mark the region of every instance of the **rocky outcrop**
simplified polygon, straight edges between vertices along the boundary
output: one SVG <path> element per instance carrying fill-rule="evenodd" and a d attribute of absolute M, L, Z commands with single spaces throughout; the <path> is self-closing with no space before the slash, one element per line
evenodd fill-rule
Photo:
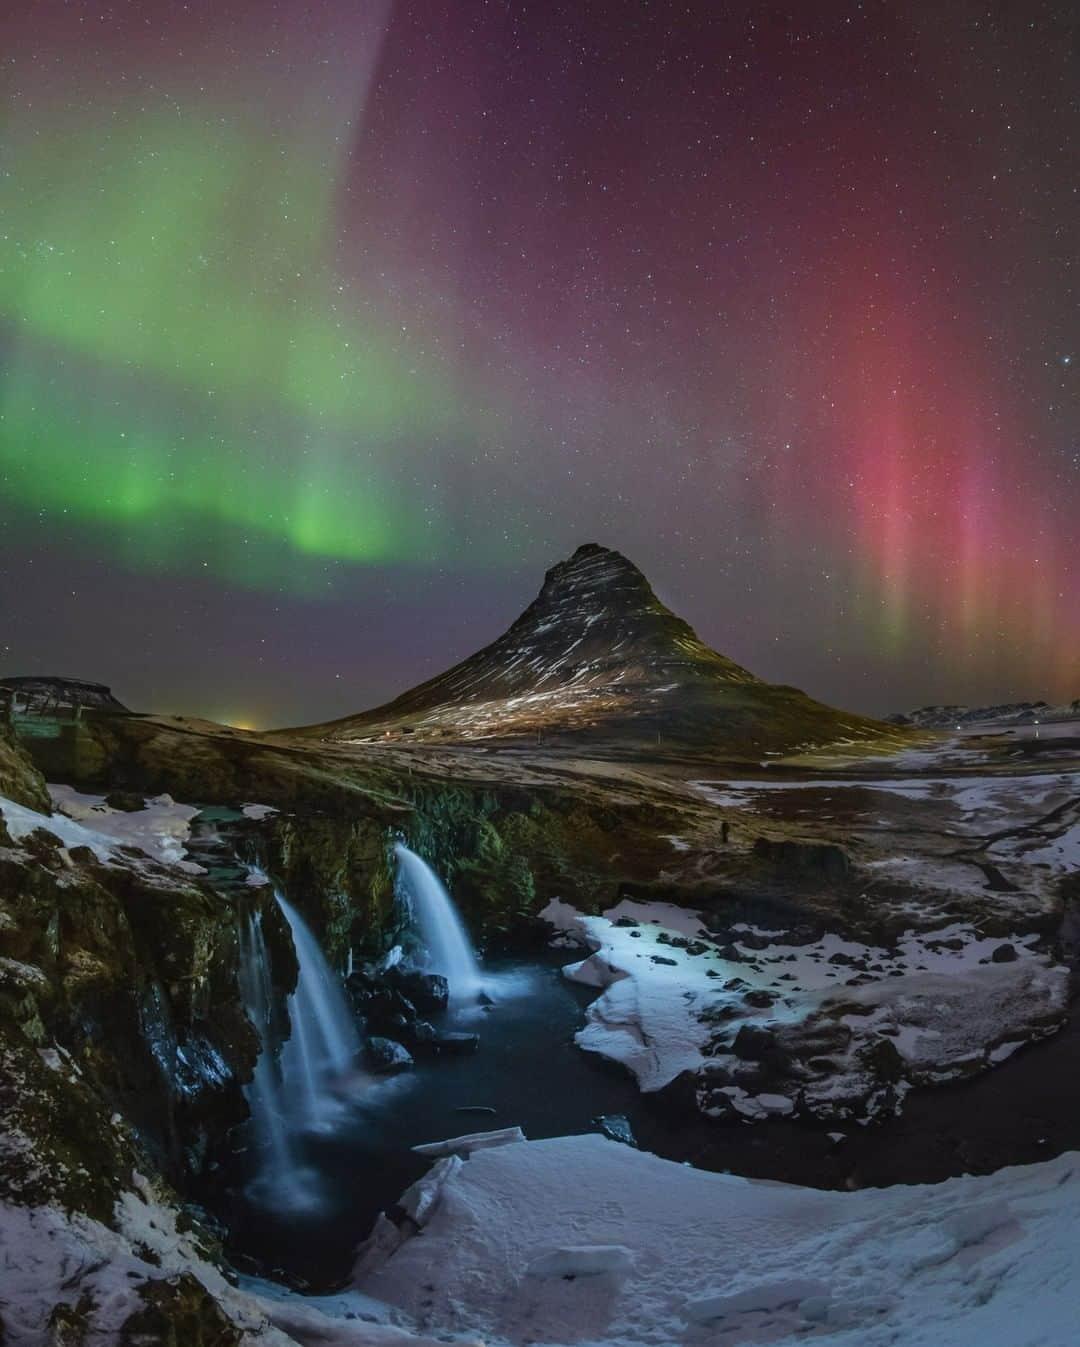
<path fill-rule="evenodd" d="M 45 814 L 50 813 L 52 807 L 44 779 L 16 738 L 9 724 L 0 718 L 0 796 Z"/>
<path fill-rule="evenodd" d="M 9 676 L 0 679 L 0 693 L 7 689 L 13 694 L 17 710 L 32 715 L 58 714 L 81 709 L 128 715 L 129 709 L 114 697 L 109 686 L 90 681 L 57 676 Z"/>
<path fill-rule="evenodd" d="M 241 1087 L 253 1068 L 257 1042 L 237 996 L 235 914 L 231 905 L 210 889 L 147 862 L 102 865 L 88 848 L 66 849 L 43 827 L 18 846 L 0 847 L 0 1017 L 9 1042 L 65 1055 L 79 1076 L 130 1121 L 144 1149 L 160 1170 L 178 1183 L 200 1170 L 210 1140 L 246 1115 Z"/>

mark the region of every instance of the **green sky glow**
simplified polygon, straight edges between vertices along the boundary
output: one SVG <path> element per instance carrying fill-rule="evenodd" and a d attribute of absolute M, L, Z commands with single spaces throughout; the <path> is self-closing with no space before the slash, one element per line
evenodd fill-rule
<path fill-rule="evenodd" d="M 447 436 L 462 440 L 479 428 L 465 392 L 438 353 L 436 336 L 418 332 L 376 303 L 361 283 L 341 280 L 334 265 L 337 164 L 310 149 L 314 133 L 334 149 L 326 125 L 288 140 L 249 128 L 250 116 L 180 116 L 167 108 L 138 114 L 120 105 L 104 123 L 87 126 L 57 112 L 44 129 L 36 119 L 17 119 L 6 130 L 8 172 L 0 184 L 0 326 L 8 352 L 0 411 L 0 474 L 7 498 L 21 511 L 60 511 L 135 564 L 207 567 L 231 579 L 266 585 L 290 583 L 289 554 L 357 562 L 438 558 L 445 535 L 435 507 L 419 518 L 400 470 L 409 449 Z"/>

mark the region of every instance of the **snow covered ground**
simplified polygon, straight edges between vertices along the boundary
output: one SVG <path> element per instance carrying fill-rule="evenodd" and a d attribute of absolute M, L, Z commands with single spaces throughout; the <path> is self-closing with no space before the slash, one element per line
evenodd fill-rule
<path fill-rule="evenodd" d="M 844 1193 L 824 1192 L 697 1171 L 592 1135 L 504 1145 L 445 1166 L 427 1202 L 420 1237 L 369 1250 L 356 1267 L 357 1287 L 404 1312 L 404 1322 L 425 1333 L 480 1334 L 488 1344 L 687 1344 L 713 1347 L 810 1341 L 852 1347 L 1064 1347 L 1076 1342 L 1076 1291 L 1080 1283 L 1080 1244 L 1075 1237 L 1075 1214 L 1080 1202 L 1080 1157 L 1068 1154 L 1045 1164 L 935 1185 Z"/>
<path fill-rule="evenodd" d="M 88 846 L 103 863 L 116 860 L 122 847 L 138 847 L 157 860 L 190 873 L 203 873 L 201 867 L 185 859 L 184 843 L 190 833 L 190 822 L 199 812 L 198 808 L 177 803 L 167 794 L 148 800 L 145 809 L 128 812 L 110 808 L 102 796 L 83 794 L 66 785 L 50 784 L 49 791 L 57 812 L 49 817 L 0 797 L 0 809 L 11 836 L 18 841 L 40 827 L 58 837 L 65 848 Z"/>
<path fill-rule="evenodd" d="M 893 1109 L 911 1083 L 948 1079 L 996 1063 L 1021 1042 L 1057 1026 L 1065 1006 L 1069 973 L 1033 948 L 1035 936 L 989 939 L 960 922 L 932 931 L 909 931 L 891 950 L 827 935 L 808 943 L 793 943 L 784 932 L 734 926 L 731 942 L 721 945 L 709 934 L 697 913 L 669 905 L 622 901 L 602 916 L 586 916 L 557 901 L 541 914 L 558 929 L 595 951 L 563 971 L 570 979 L 604 990 L 587 1010 L 585 1027 L 575 1036 L 579 1046 L 625 1065 L 646 1092 L 660 1089 L 684 1071 L 701 1072 L 700 1104 L 706 1113 L 752 1119 L 804 1110 L 823 1117 L 872 1116 Z M 883 1066 L 895 1077 L 890 1091 L 879 1088 Z M 764 1030 L 755 1044 L 742 1029 Z"/>

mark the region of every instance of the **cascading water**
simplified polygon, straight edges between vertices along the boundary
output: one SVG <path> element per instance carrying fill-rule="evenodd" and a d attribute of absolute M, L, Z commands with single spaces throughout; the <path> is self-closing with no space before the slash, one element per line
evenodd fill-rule
<path fill-rule="evenodd" d="M 286 1124 L 280 1067 L 273 1050 L 274 1038 L 272 1020 L 273 1002 L 269 956 L 262 928 L 261 912 L 247 915 L 240 928 L 240 964 L 239 975 L 241 995 L 259 1037 L 260 1049 L 252 1082 L 247 1091 L 257 1146 L 275 1172 L 284 1175 L 296 1173 L 298 1161 Z"/>
<path fill-rule="evenodd" d="M 452 1001 L 475 998 L 481 988 L 481 973 L 468 935 L 449 894 L 435 873 L 421 858 L 399 841 L 395 846 L 400 888 L 409 905 L 421 939 L 428 952 L 427 968 L 446 977 Z"/>
<path fill-rule="evenodd" d="M 281 1060 L 283 1082 L 294 1093 L 294 1125 L 316 1127 L 329 1122 L 340 1105 L 332 1087 L 350 1072 L 361 1044 L 339 980 L 330 968 L 314 936 L 298 913 L 277 893 L 276 900 L 290 927 L 299 967 L 297 984 L 288 1004 L 292 1032 L 283 1049 Z"/>
<path fill-rule="evenodd" d="M 270 957 L 259 914 L 250 915 L 240 928 L 240 984 L 245 1003 L 260 1038 L 261 1050 L 248 1094 L 256 1143 L 261 1156 L 257 1188 L 277 1205 L 294 1206 L 313 1200 L 312 1175 L 303 1165 L 302 1143 L 306 1135 L 328 1128 L 342 1109 L 342 1093 L 360 1046 L 359 1035 L 340 984 L 306 923 L 278 893 L 275 899 L 290 928 L 298 963 L 298 983 L 287 1004 L 290 1033 L 282 1045 L 275 1031 Z"/>

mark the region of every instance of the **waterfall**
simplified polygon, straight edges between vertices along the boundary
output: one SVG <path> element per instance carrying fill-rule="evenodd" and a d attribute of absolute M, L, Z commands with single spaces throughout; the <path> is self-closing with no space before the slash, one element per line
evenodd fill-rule
<path fill-rule="evenodd" d="M 427 969 L 447 977 L 451 999 L 458 1001 L 476 996 L 480 989 L 480 970 L 468 935 L 449 894 L 435 873 L 421 858 L 402 843 L 395 844 L 399 883 L 428 954 Z"/>
<path fill-rule="evenodd" d="M 299 966 L 298 982 L 288 1004 L 292 1032 L 283 1049 L 281 1060 L 283 1081 L 295 1095 L 295 1112 L 301 1125 L 316 1126 L 327 1123 L 339 1106 L 330 1086 L 350 1071 L 360 1046 L 359 1036 L 339 979 L 334 975 L 304 919 L 277 893 L 275 898 L 290 928 Z"/>
<path fill-rule="evenodd" d="M 251 914 L 240 924 L 240 991 L 261 1043 L 253 1081 L 246 1090 L 260 1159 L 256 1186 L 272 1205 L 295 1207 L 318 1200 L 313 1175 L 303 1167 L 303 1138 L 332 1124 L 342 1107 L 342 1087 L 353 1065 L 361 1041 L 339 980 L 331 970 L 315 938 L 298 913 L 276 892 L 274 896 L 291 932 L 298 965 L 297 985 L 286 1004 L 290 1031 L 283 1044 L 275 1028 L 271 960 L 259 913 Z"/>
<path fill-rule="evenodd" d="M 262 928 L 261 913 L 247 915 L 240 927 L 240 991 L 258 1036 L 260 1047 L 253 1080 L 247 1090 L 257 1145 L 275 1172 L 285 1175 L 296 1172 L 298 1162 L 286 1124 L 280 1068 L 275 1056 L 272 1017 L 273 1002 L 269 956 Z"/>

